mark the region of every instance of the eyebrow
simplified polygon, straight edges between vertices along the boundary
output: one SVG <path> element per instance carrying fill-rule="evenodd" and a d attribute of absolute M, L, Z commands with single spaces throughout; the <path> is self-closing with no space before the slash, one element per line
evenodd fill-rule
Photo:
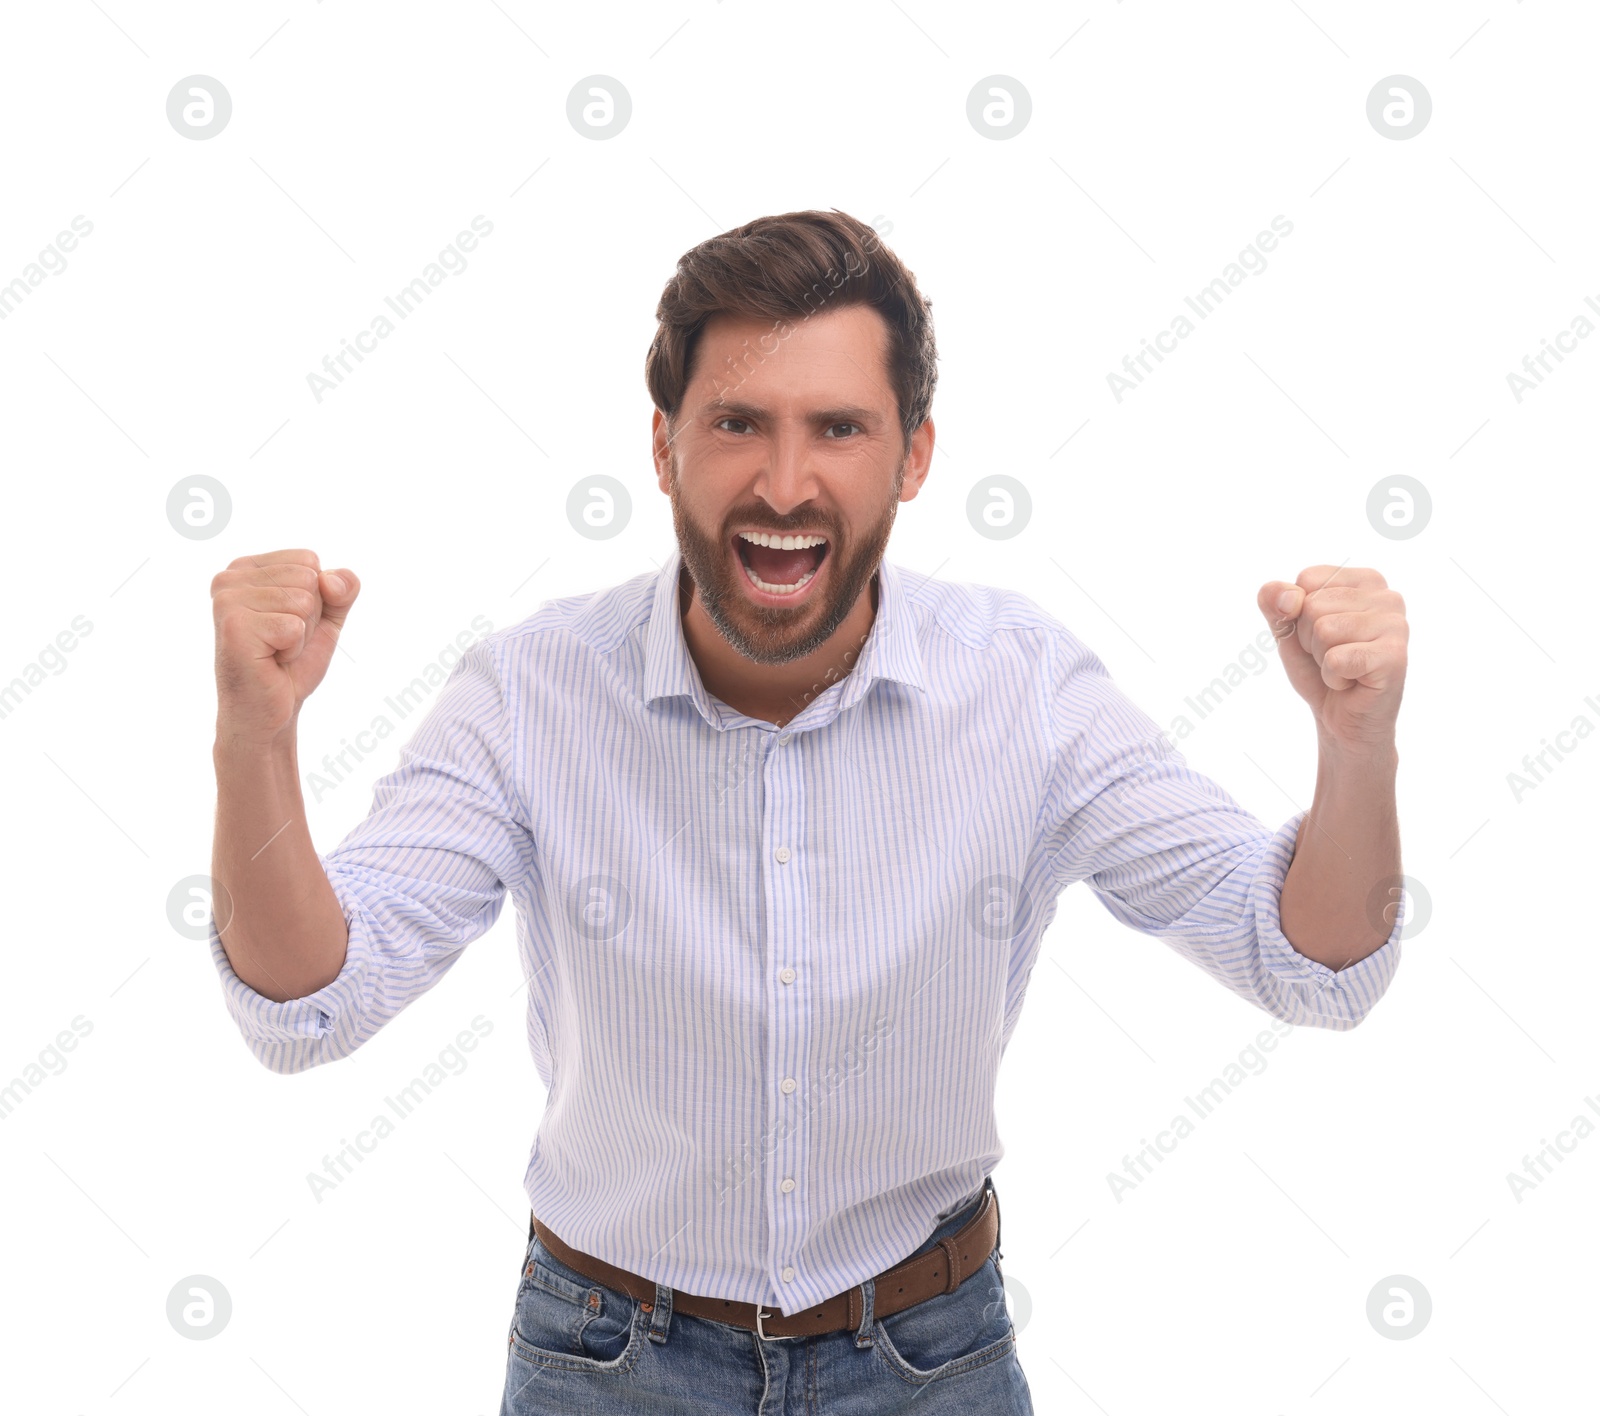
<path fill-rule="evenodd" d="M 720 417 L 736 417 L 751 421 L 768 420 L 771 416 L 770 410 L 744 402 L 710 399 L 700 409 L 701 414 L 714 412 Z M 870 409 L 854 406 L 847 406 L 820 410 L 811 415 L 812 420 L 821 423 L 831 423 L 844 421 L 869 422 L 876 420 L 879 415 Z"/>

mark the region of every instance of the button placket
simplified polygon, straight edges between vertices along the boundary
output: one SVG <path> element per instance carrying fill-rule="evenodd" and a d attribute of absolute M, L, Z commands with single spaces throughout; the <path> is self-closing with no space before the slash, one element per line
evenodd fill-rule
<path fill-rule="evenodd" d="M 809 926 L 806 855 L 803 849 L 805 813 L 800 735 L 784 732 L 772 736 L 764 765 L 763 846 L 769 865 L 765 873 L 767 997 L 770 1001 L 768 1075 L 777 1080 L 773 1098 L 773 1142 L 768 1149 L 770 1164 L 762 1178 L 769 1214 L 771 1275 L 783 1285 L 792 1285 L 803 1267 L 797 1246 L 805 1230 L 805 1212 L 792 1177 L 804 1174 L 809 1135 L 808 1110 L 811 1026 L 808 990 L 795 964 L 805 961 Z"/>

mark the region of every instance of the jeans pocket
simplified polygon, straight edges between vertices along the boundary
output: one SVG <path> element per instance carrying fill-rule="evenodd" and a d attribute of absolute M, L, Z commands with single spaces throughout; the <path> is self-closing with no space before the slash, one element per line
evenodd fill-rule
<path fill-rule="evenodd" d="M 632 1365 L 640 1335 L 640 1305 L 626 1293 L 592 1282 L 554 1257 L 535 1236 L 528 1245 L 515 1305 L 515 1315 L 508 1339 L 512 1355 L 535 1367 L 577 1371 L 617 1371 Z"/>
<path fill-rule="evenodd" d="M 971 1370 L 1007 1356 L 1015 1349 L 1015 1334 L 1006 1304 L 1004 1287 L 997 1260 L 993 1255 L 951 1293 L 937 1294 L 919 1304 L 874 1321 L 874 1346 L 884 1363 L 902 1379 L 915 1385 Z"/>

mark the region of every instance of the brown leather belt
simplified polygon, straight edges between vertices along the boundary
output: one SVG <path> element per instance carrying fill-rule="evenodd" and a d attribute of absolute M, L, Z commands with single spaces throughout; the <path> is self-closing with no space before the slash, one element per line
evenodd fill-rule
<path fill-rule="evenodd" d="M 1000 1227 L 997 1196 L 988 1176 L 974 1216 L 958 1230 L 940 1239 L 934 1248 L 878 1274 L 874 1280 L 874 1315 L 889 1316 L 934 1296 L 952 1292 L 983 1265 L 999 1243 Z M 784 1315 L 752 1303 L 704 1297 L 673 1289 L 672 1311 L 741 1327 L 766 1338 L 811 1336 L 858 1329 L 863 1315 L 862 1288 L 858 1285 L 800 1313 Z M 656 1282 L 566 1245 L 532 1215 L 531 1224 L 542 1244 L 556 1259 L 597 1283 L 624 1292 L 640 1302 L 644 1311 L 653 1311 Z"/>

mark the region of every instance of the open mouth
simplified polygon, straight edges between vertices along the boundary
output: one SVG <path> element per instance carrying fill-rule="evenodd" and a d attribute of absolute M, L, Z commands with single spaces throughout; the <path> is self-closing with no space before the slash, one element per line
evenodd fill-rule
<path fill-rule="evenodd" d="M 816 534 L 780 535 L 763 532 L 738 532 L 733 539 L 736 553 L 751 585 L 768 596 L 781 597 L 799 595 L 816 575 L 829 553 L 830 545 L 826 538 Z"/>

